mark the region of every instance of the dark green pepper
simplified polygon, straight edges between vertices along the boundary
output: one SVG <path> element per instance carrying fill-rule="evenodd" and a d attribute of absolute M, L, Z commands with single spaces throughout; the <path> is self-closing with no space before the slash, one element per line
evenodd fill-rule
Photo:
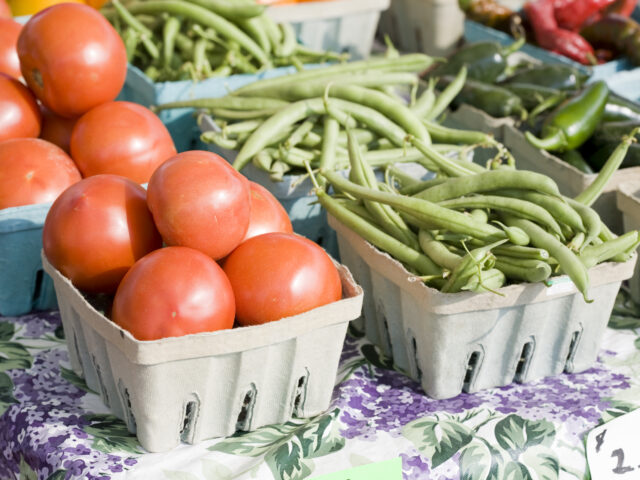
<path fill-rule="evenodd" d="M 588 162 L 596 172 L 599 171 L 619 144 L 620 141 L 605 144 L 599 147 L 591 150 L 588 155 L 585 152 L 585 156 Z M 640 166 L 640 144 L 636 143 L 632 143 L 630 146 L 620 167 L 621 168 L 635 167 Z"/>
<path fill-rule="evenodd" d="M 519 71 L 505 80 L 504 84 L 521 83 L 533 84 L 542 87 L 548 87 L 562 90 L 573 89 L 580 89 L 589 77 L 577 69 L 568 65 L 556 64 L 544 64 L 540 65 L 535 65 Z"/>
<path fill-rule="evenodd" d="M 640 24 L 632 19 L 621 15 L 613 14 L 607 15 L 596 21 L 591 23 L 581 30 L 580 34 L 595 48 L 614 50 L 617 54 L 626 56 L 635 66 L 640 65 Z"/>
<path fill-rule="evenodd" d="M 505 88 L 498 86 L 477 81 L 467 79 L 461 91 L 455 98 L 453 102 L 456 106 L 463 104 L 467 104 L 475 107 L 494 117 L 504 117 L 514 115 L 518 116 L 523 120 L 527 117 L 527 112 L 523 106 L 521 99 L 516 95 Z M 452 80 L 452 77 L 443 77 L 443 81 L 448 82 Z"/>
<path fill-rule="evenodd" d="M 629 121 L 640 122 L 640 105 L 635 104 L 611 94 L 609 100 L 607 103 L 603 117 L 601 122 L 616 122 Z"/>
<path fill-rule="evenodd" d="M 507 67 L 507 57 L 522 46 L 524 42 L 524 38 L 518 40 L 508 47 L 504 48 L 499 43 L 487 41 L 466 44 L 448 58 L 446 63 L 439 64 L 430 74 L 430 76 L 436 76 L 455 75 L 463 65 L 467 65 L 467 77 L 471 79 L 492 83 L 504 72 Z"/>
<path fill-rule="evenodd" d="M 628 135 L 634 128 L 640 127 L 640 121 L 624 121 L 620 122 L 609 122 L 600 124 L 593 133 L 590 142 L 596 145 L 604 145 L 610 143 L 619 143 L 624 135 Z"/>
<path fill-rule="evenodd" d="M 549 87 L 542 87 L 538 85 L 526 83 L 519 83 L 515 82 L 502 85 L 507 89 L 521 98 L 524 107 L 528 110 L 534 108 L 544 101 L 559 94 L 561 90 Z"/>
<path fill-rule="evenodd" d="M 594 172 L 590 165 L 586 161 L 582 155 L 578 150 L 569 150 L 560 154 L 560 158 L 577 169 L 583 173 L 588 174 L 593 174 Z"/>
<path fill-rule="evenodd" d="M 542 139 L 537 138 L 530 132 L 525 132 L 526 137 L 530 143 L 540 149 L 558 151 L 573 150 L 582 145 L 592 134 L 600 123 L 609 94 L 609 90 L 605 81 L 598 81 L 589 85 L 580 93 L 559 106 L 545 121 L 542 128 Z"/>

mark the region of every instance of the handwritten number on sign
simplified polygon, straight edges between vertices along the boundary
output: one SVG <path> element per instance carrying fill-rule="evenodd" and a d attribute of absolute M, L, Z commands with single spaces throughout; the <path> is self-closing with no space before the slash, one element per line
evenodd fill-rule
<path fill-rule="evenodd" d="M 612 451 L 611 457 L 617 457 L 618 459 L 616 467 L 612 471 L 613 473 L 618 474 L 624 474 L 633 470 L 633 467 L 623 466 L 624 458 L 624 451 L 620 448 Z"/>
<path fill-rule="evenodd" d="M 595 449 L 596 453 L 599 453 L 601 447 L 604 441 L 604 437 L 607 430 L 605 429 L 595 437 L 596 442 L 596 446 Z"/>

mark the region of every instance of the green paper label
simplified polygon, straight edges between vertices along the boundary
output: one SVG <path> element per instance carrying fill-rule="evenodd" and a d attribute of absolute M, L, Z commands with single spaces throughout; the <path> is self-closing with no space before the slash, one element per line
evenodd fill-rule
<path fill-rule="evenodd" d="M 402 463 L 400 457 L 392 459 L 360 466 L 346 470 L 314 477 L 309 480 L 402 480 Z"/>

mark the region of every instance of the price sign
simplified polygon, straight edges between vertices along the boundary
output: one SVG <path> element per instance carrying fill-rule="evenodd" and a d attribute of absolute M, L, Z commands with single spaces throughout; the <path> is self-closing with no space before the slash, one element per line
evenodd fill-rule
<path fill-rule="evenodd" d="M 313 477 L 309 480 L 402 480 L 402 464 L 400 458 L 395 458 L 390 460 L 364 465 L 346 470 L 329 474 Z"/>
<path fill-rule="evenodd" d="M 592 480 L 635 479 L 640 478 L 640 442 L 638 436 L 640 429 L 640 409 L 614 419 L 590 431 L 587 437 L 586 453 Z"/>

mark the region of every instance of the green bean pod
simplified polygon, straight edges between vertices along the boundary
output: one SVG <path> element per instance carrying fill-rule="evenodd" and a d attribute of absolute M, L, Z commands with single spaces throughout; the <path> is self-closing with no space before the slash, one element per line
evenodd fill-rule
<path fill-rule="evenodd" d="M 551 276 L 552 270 L 549 264 L 541 260 L 529 259 L 517 259 L 513 257 L 503 256 L 497 256 L 496 261 L 496 267 L 505 274 L 507 278 L 519 281 L 534 283 L 544 281 Z"/>
<path fill-rule="evenodd" d="M 592 245 L 584 248 L 579 257 L 587 269 L 600 263 L 614 258 L 620 254 L 635 251 L 640 243 L 640 231 L 633 230 L 613 239 L 598 245 Z"/>

